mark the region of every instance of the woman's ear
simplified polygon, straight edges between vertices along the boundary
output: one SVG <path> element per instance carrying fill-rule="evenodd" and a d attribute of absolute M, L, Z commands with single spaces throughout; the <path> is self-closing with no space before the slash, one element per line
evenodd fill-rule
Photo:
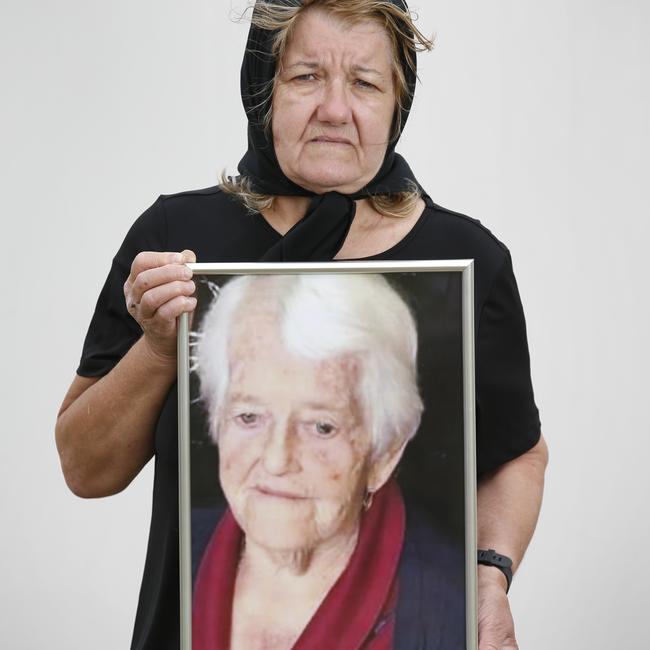
<path fill-rule="evenodd" d="M 373 493 L 378 491 L 391 477 L 401 458 L 408 441 L 408 439 L 400 445 L 392 449 L 385 452 L 372 462 L 369 473 L 367 490 Z"/>

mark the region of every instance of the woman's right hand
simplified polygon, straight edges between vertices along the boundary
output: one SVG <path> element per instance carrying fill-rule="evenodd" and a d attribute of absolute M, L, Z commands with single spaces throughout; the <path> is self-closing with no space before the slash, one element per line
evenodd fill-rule
<path fill-rule="evenodd" d="M 192 251 L 186 250 L 181 253 L 163 252 L 141 252 L 135 258 L 132 264 L 130 274 L 124 285 L 124 292 L 127 308 L 132 317 L 138 322 L 144 333 L 144 339 L 151 351 L 160 359 L 176 363 L 176 320 L 183 312 L 192 313 L 198 301 L 192 296 L 196 288 L 192 278 L 192 271 L 184 265 L 196 262 L 196 256 Z"/>

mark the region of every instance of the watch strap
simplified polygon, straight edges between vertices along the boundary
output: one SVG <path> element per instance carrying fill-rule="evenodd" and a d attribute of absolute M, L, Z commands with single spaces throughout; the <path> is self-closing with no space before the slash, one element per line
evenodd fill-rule
<path fill-rule="evenodd" d="M 478 549 L 477 560 L 478 564 L 496 567 L 503 573 L 507 581 L 507 585 L 506 594 L 509 590 L 512 582 L 513 575 L 512 570 L 512 560 L 508 557 L 498 553 L 493 549 Z"/>

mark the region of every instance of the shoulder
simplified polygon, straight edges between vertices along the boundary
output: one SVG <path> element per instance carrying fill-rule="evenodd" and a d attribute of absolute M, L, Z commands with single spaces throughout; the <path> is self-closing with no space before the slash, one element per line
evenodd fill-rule
<path fill-rule="evenodd" d="M 222 191 L 219 185 L 211 187 L 168 194 L 160 194 L 156 200 L 138 216 L 130 228 L 125 239 L 123 247 L 132 257 L 142 250 L 171 250 L 179 247 L 178 233 L 185 231 L 205 231 L 206 224 L 222 224 L 225 219 L 215 220 L 213 215 L 219 215 L 227 220 L 228 216 L 241 215 L 243 208 L 236 199 Z"/>
<path fill-rule="evenodd" d="M 505 244 L 501 241 L 478 219 L 431 202 L 430 204 L 431 216 L 440 222 L 440 226 L 449 229 L 449 236 L 459 238 L 462 242 L 475 245 L 487 250 L 496 254 L 506 254 L 508 250 Z"/>
<path fill-rule="evenodd" d="M 277 235 L 259 215 L 250 211 L 234 196 L 222 190 L 218 184 L 210 187 L 161 195 L 159 199 L 163 210 L 167 245 L 167 250 L 177 250 L 190 249 L 196 253 L 198 261 L 204 262 L 257 261 L 274 242 Z"/>
<path fill-rule="evenodd" d="M 169 194 L 161 194 L 160 197 L 164 202 L 173 202 L 176 200 L 183 200 L 191 202 L 192 201 L 201 200 L 201 197 L 213 197 L 224 194 L 224 193 L 220 185 L 209 186 L 211 187 L 187 190 Z"/>
<path fill-rule="evenodd" d="M 422 232 L 423 239 L 440 251 L 448 252 L 458 259 L 462 257 L 474 260 L 492 268 L 500 266 L 509 254 L 506 245 L 489 229 L 478 219 L 459 212 L 448 209 L 429 200 L 425 211 L 426 217 L 424 221 Z"/>
<path fill-rule="evenodd" d="M 478 307 L 486 299 L 496 278 L 510 268 L 510 253 L 505 244 L 477 219 L 434 203 L 429 197 L 425 196 L 426 207 L 421 220 L 399 252 L 400 257 L 415 259 L 449 260 L 460 259 L 474 261 L 474 278 L 476 302 Z"/>
<path fill-rule="evenodd" d="M 157 231 L 161 232 L 165 230 L 168 220 L 176 218 L 180 215 L 187 214 L 188 210 L 193 211 L 206 211 L 218 204 L 233 203 L 232 199 L 221 190 L 219 185 L 212 187 L 194 190 L 183 191 L 171 194 L 160 194 L 154 202 L 139 215 L 130 230 L 135 233 Z"/>
<path fill-rule="evenodd" d="M 167 218 L 173 218 L 183 214 L 187 214 L 188 210 L 192 212 L 200 212 L 217 208 L 237 209 L 242 210 L 243 208 L 239 202 L 232 196 L 223 191 L 220 185 L 209 186 L 211 187 L 181 191 L 176 193 L 166 194 L 160 194 L 159 200 L 166 214 Z"/>

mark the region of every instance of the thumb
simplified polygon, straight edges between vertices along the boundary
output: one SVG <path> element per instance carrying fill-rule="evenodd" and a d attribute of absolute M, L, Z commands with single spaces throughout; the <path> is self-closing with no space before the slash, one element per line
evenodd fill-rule
<path fill-rule="evenodd" d="M 186 263 L 195 263 L 196 261 L 196 256 L 194 252 L 191 250 L 187 249 L 182 251 L 181 255 L 183 256 L 183 262 Z"/>

